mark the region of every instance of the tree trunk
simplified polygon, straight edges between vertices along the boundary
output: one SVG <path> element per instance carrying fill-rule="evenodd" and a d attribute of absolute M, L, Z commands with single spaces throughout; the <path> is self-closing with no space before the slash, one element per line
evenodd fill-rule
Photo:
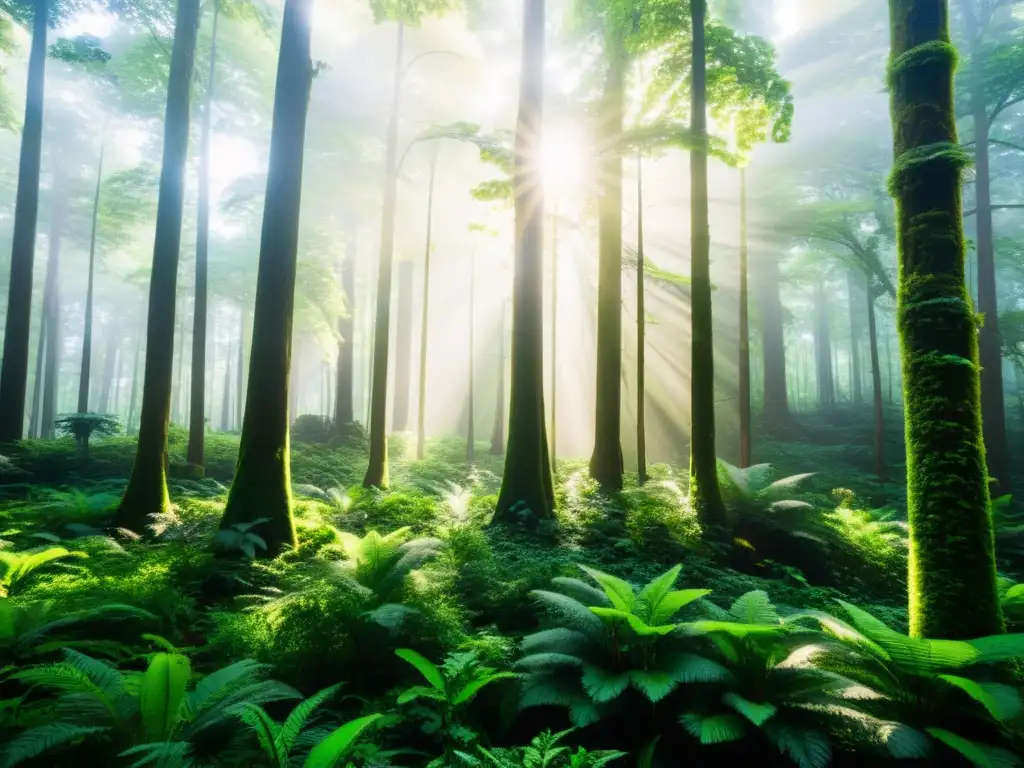
<path fill-rule="evenodd" d="M 823 279 L 818 279 L 815 285 L 814 295 L 815 315 L 815 330 L 814 334 L 816 378 L 819 408 L 829 408 L 834 405 L 833 370 L 832 365 L 829 314 L 829 307 Z"/>
<path fill-rule="evenodd" d="M 236 389 L 234 426 L 237 431 L 241 429 L 243 407 L 245 400 L 245 378 L 244 374 L 245 354 L 245 335 L 248 325 L 246 321 L 246 310 L 244 306 L 239 309 L 239 338 L 236 365 Z"/>
<path fill-rule="evenodd" d="M 891 345 L 891 334 L 887 328 L 885 335 L 885 351 L 887 362 L 887 403 L 891 405 L 894 403 L 893 387 L 894 373 L 894 367 Z"/>
<path fill-rule="evenodd" d="M 44 370 L 43 365 L 45 354 L 47 312 L 46 301 L 44 296 L 44 304 L 40 316 L 40 327 L 38 336 L 32 401 L 29 425 L 29 436 L 37 438 L 41 436 L 41 425 L 40 421 L 43 374 Z"/>
<path fill-rule="evenodd" d="M 3 354 L 0 364 L 0 444 L 20 440 L 23 433 L 28 368 L 33 272 L 38 206 L 43 119 L 48 7 L 48 0 L 34 0 L 32 39 L 28 67 L 26 106 L 20 153 Z"/>
<path fill-rule="evenodd" d="M 293 423 L 300 414 L 300 395 L 305 378 L 302 374 L 302 366 L 304 354 L 304 335 L 300 332 L 295 339 L 295 345 L 294 354 L 290 354 L 289 369 L 288 375 L 289 381 L 295 383 L 289 388 L 287 404 L 288 402 L 289 423 Z M 251 373 L 251 362 L 250 364 L 250 375 Z"/>
<path fill-rule="evenodd" d="M 354 335 L 356 305 L 355 280 L 355 238 L 350 234 L 348 245 L 341 267 L 341 286 L 347 311 L 339 320 L 339 340 L 334 409 L 335 432 L 343 435 L 346 428 L 355 421 L 354 412 Z"/>
<path fill-rule="evenodd" d="M 184 188 L 189 128 L 190 90 L 199 19 L 199 0 L 179 0 L 171 58 L 163 148 L 163 163 L 160 182 L 153 261 L 150 283 L 145 369 L 139 435 L 136 458 L 127 488 L 115 519 L 115 525 L 143 534 L 151 514 L 166 512 L 169 506 L 166 478 L 167 462 L 167 437 L 170 413 L 177 276 L 181 238 Z"/>
<path fill-rule="evenodd" d="M 552 215 L 552 236 L 551 245 L 552 249 L 551 264 L 552 274 L 551 307 L 551 419 L 550 460 L 552 472 L 557 469 L 557 427 L 558 377 L 558 274 L 558 214 L 556 209 Z"/>
<path fill-rule="evenodd" d="M 95 264 L 98 217 L 101 194 L 105 148 L 105 130 L 101 142 L 92 212 L 85 312 L 84 323 L 82 355 L 78 394 L 77 411 L 84 414 L 88 412 L 89 404 L 89 390 L 91 374 L 92 341 L 93 329 Z M 134 407 L 134 394 L 132 405 Z M 135 384 L 133 379 L 133 389 Z"/>
<path fill-rule="evenodd" d="M 523 48 L 518 117 L 515 142 L 515 174 L 516 258 L 513 294 L 512 371 L 510 398 L 509 436 L 502 483 L 494 520 L 516 521 L 521 511 L 528 510 L 539 519 L 553 516 L 554 496 L 544 414 L 543 340 L 543 229 L 544 201 L 540 152 L 542 145 L 545 41 L 545 0 L 524 0 Z"/>
<path fill-rule="evenodd" d="M 935 638 L 970 639 L 1002 632 L 1003 626 L 998 596 L 980 403 L 979 360 L 975 316 L 965 287 L 961 192 L 961 176 L 970 159 L 958 146 L 954 108 L 953 74 L 957 55 L 949 37 L 947 1 L 890 0 L 892 43 L 890 74 L 895 164 L 890 186 L 896 199 L 900 262 L 899 323 L 903 354 L 907 456 L 907 500 L 910 531 L 909 612 L 911 635 Z"/>
<path fill-rule="evenodd" d="M 297 545 L 292 515 L 289 444 L 288 377 L 291 349 L 306 120 L 314 69 L 310 55 L 312 0 L 286 0 L 281 36 L 259 264 L 250 365 L 250 383 L 242 427 L 238 463 L 221 524 L 222 529 L 267 518 L 254 528 L 267 543 L 267 555 L 276 556 L 284 547 Z"/>
<path fill-rule="evenodd" d="M 502 313 L 499 331 L 500 342 L 499 363 L 499 371 L 495 412 L 489 453 L 494 456 L 499 456 L 503 454 L 505 445 L 505 434 L 506 390 L 505 384 L 506 372 L 506 356 L 505 352 L 506 326 L 506 318 L 507 310 L 506 301 L 502 300 Z"/>
<path fill-rule="evenodd" d="M 197 208 L 197 233 L 193 322 L 190 408 L 189 415 L 189 437 L 187 451 L 187 463 L 195 467 L 203 467 L 206 423 L 205 389 L 206 379 L 208 293 L 208 256 L 210 209 L 209 177 L 210 173 L 210 140 L 213 96 L 217 56 L 217 34 L 219 15 L 219 0 L 214 0 L 207 86 L 201 129 L 199 184 Z"/>
<path fill-rule="evenodd" d="M 427 216 L 422 305 L 421 314 L 421 328 L 417 418 L 417 445 L 416 452 L 417 460 L 423 460 L 425 452 L 426 391 L 427 379 L 429 312 L 433 212 L 433 204 L 437 162 L 439 153 L 436 149 L 431 159 L 428 194 Z"/>
<path fill-rule="evenodd" d="M 978 311 L 985 317 L 978 337 L 981 371 L 981 402 L 985 449 L 989 474 L 993 479 L 992 493 L 997 496 L 1012 493 L 1012 488 L 1008 440 L 1006 431 L 1002 368 L 1002 351 L 997 298 L 990 168 L 990 128 L 984 78 L 984 54 L 976 49 L 972 54 L 972 106 L 975 134 L 976 246 L 978 273 Z"/>
<path fill-rule="evenodd" d="M 880 362 L 879 358 L 875 309 L 875 297 L 873 291 L 872 277 L 868 274 L 866 288 L 870 357 L 872 373 L 873 410 L 874 428 L 874 462 L 875 472 L 880 483 L 884 483 L 886 479 L 884 444 L 884 419 Z"/>
<path fill-rule="evenodd" d="M 696 145 L 690 154 L 691 208 L 691 373 L 690 494 L 694 509 L 705 533 L 712 538 L 721 535 L 727 525 L 726 512 L 718 481 L 715 435 L 714 350 L 713 341 L 712 290 L 710 276 L 710 238 L 708 200 L 708 155 L 705 28 L 706 0 L 690 0 L 693 28 L 691 130 Z"/>
<path fill-rule="evenodd" d="M 739 329 L 739 356 L 738 367 L 740 446 L 740 467 L 745 468 L 751 466 L 751 401 L 748 290 L 748 248 L 746 176 L 745 169 L 740 168 L 740 222 Z"/>
<path fill-rule="evenodd" d="M 106 329 L 106 342 L 100 392 L 97 412 L 105 414 L 109 412 L 110 397 L 119 342 L 118 330 L 113 324 L 117 321 L 112 320 Z"/>
<path fill-rule="evenodd" d="M 608 42 L 606 49 L 608 65 L 601 107 L 599 131 L 601 152 L 599 181 L 601 186 L 598 206 L 599 252 L 596 383 L 595 442 L 590 464 L 591 476 L 607 491 L 621 490 L 623 481 L 623 460 L 621 446 L 622 313 L 622 159 L 616 142 L 622 133 L 627 56 L 620 41 L 616 39 Z"/>
<path fill-rule="evenodd" d="M 395 387 L 393 409 L 393 431 L 402 432 L 407 431 L 409 424 L 409 410 L 411 390 L 412 325 L 414 280 L 414 266 L 412 262 L 404 261 L 398 265 L 398 280 L 395 377 Z"/>
<path fill-rule="evenodd" d="M 769 257 L 761 263 L 761 267 L 756 273 L 759 277 L 760 314 L 762 334 L 764 391 L 763 395 L 762 418 L 766 430 L 776 433 L 789 426 L 791 420 L 788 400 L 784 322 L 783 309 L 780 295 L 778 262 Z"/>
<path fill-rule="evenodd" d="M 45 366 L 41 412 L 40 437 L 51 440 L 54 436 L 54 422 L 57 416 L 57 392 L 61 349 L 60 330 L 61 326 L 60 281 L 60 256 L 62 241 L 62 232 L 67 203 L 66 197 L 60 196 L 54 198 L 48 237 L 48 254 L 46 280 L 44 290 L 44 311 L 46 315 L 46 343 Z"/>
<path fill-rule="evenodd" d="M 475 253 L 471 250 L 470 259 L 469 314 L 468 321 L 468 414 L 466 460 L 470 464 L 475 461 L 475 408 L 474 395 L 475 385 L 474 372 L 475 364 L 475 282 L 476 258 Z"/>
<path fill-rule="evenodd" d="M 126 433 L 130 434 L 134 424 L 137 399 L 137 394 L 139 378 L 139 364 L 140 354 L 142 346 L 143 332 L 140 330 L 137 335 L 136 346 L 133 360 L 132 373 L 132 383 L 130 393 L 130 397 L 126 427 Z"/>
<path fill-rule="evenodd" d="M 112 399 L 111 410 L 110 412 L 116 416 L 119 412 L 119 400 L 124 362 L 123 356 L 120 346 L 117 353 L 117 359 L 114 374 L 111 399 Z"/>
<path fill-rule="evenodd" d="M 230 400 L 231 378 L 232 354 L 231 344 L 229 341 L 228 353 L 225 359 L 225 372 L 223 385 L 221 415 L 221 432 L 229 432 L 231 429 L 231 415 Z"/>
<path fill-rule="evenodd" d="M 863 394 L 860 349 L 861 327 L 856 298 L 857 289 L 856 282 L 856 273 L 852 269 L 847 271 L 847 283 L 849 307 L 850 333 L 851 379 L 851 389 L 853 402 L 857 405 L 863 404 Z M 873 311 L 874 302 L 868 301 Z"/>
<path fill-rule="evenodd" d="M 401 86 L 404 73 L 402 66 L 404 46 L 404 25 L 400 23 L 397 32 L 396 57 L 393 79 L 392 105 L 388 131 L 385 167 L 385 178 L 378 271 L 373 353 L 372 358 L 369 431 L 371 436 L 368 467 L 363 482 L 364 487 L 386 487 L 388 483 L 387 434 L 386 413 L 392 281 L 396 199 L 397 195 L 397 149 L 400 113 Z"/>
<path fill-rule="evenodd" d="M 172 414 L 171 421 L 175 424 L 180 424 L 182 420 L 182 409 L 183 383 L 185 364 L 185 340 L 187 324 L 187 311 L 183 308 L 177 330 L 177 342 L 176 367 L 172 392 Z"/>

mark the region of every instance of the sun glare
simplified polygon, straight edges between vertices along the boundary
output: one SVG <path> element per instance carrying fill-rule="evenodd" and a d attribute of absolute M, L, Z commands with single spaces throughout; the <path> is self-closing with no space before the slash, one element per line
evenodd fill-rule
<path fill-rule="evenodd" d="M 546 194 L 554 201 L 569 193 L 579 193 L 588 185 L 591 176 L 586 138 L 582 132 L 569 126 L 556 125 L 546 128 L 541 156 L 543 181 Z"/>
<path fill-rule="evenodd" d="M 800 6 L 800 0 L 780 0 L 776 10 L 776 20 L 778 27 L 778 34 L 779 38 L 787 38 L 792 36 L 800 31 L 802 22 L 802 12 Z"/>

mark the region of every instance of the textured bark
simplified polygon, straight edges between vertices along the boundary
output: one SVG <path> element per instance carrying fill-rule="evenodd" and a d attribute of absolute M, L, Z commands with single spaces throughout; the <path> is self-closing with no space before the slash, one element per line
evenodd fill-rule
<path fill-rule="evenodd" d="M 818 405 L 822 408 L 831 407 L 835 403 L 834 390 L 829 315 L 829 305 L 825 289 L 824 280 L 820 279 L 815 284 L 814 298 L 815 310 L 815 330 L 814 334 L 816 379 L 818 394 Z"/>
<path fill-rule="evenodd" d="M 340 434 L 344 427 L 354 422 L 354 334 L 356 305 L 355 282 L 355 246 L 354 237 L 350 237 L 341 269 L 341 288 L 345 300 L 346 312 L 339 320 L 339 340 L 337 370 L 335 384 L 334 418 L 335 428 Z"/>
<path fill-rule="evenodd" d="M 171 422 L 179 425 L 182 420 L 182 407 L 183 383 L 185 364 L 185 340 L 187 324 L 187 311 L 183 311 L 177 324 L 177 351 L 172 366 L 174 373 L 174 379 L 171 399 L 172 403 Z"/>
<path fill-rule="evenodd" d="M 748 245 L 746 175 L 745 170 L 740 168 L 740 228 L 739 323 L 739 355 L 738 368 L 740 447 L 740 467 L 745 468 L 751 466 L 751 391 L 748 296 Z"/>
<path fill-rule="evenodd" d="M 199 18 L 199 0 L 179 0 L 170 66 L 163 149 L 163 163 L 159 188 L 153 261 L 150 282 L 146 353 L 139 436 L 136 457 L 128 485 L 115 519 L 115 525 L 143 534 L 150 514 L 167 512 L 169 504 L 166 480 L 167 458 L 167 436 L 169 424 L 177 277 L 181 239 L 184 188 L 189 128 L 190 93 Z"/>
<path fill-rule="evenodd" d="M 646 324 L 645 279 L 644 222 L 643 196 L 642 153 L 638 152 L 637 161 L 637 301 L 636 309 L 637 317 L 637 379 L 636 406 L 637 410 L 636 427 L 638 484 L 643 485 L 647 479 L 646 440 L 646 424 L 645 411 L 646 401 Z"/>
<path fill-rule="evenodd" d="M 98 217 L 101 194 L 105 148 L 105 136 L 101 141 L 92 213 L 85 311 L 82 354 L 77 405 L 78 413 L 87 413 L 89 408 L 89 391 L 91 375 L 92 342 L 93 330 L 95 262 L 96 256 L 96 241 L 98 225 Z M 131 406 L 134 406 L 134 394 Z"/>
<path fill-rule="evenodd" d="M 880 362 L 879 358 L 875 309 L 875 299 L 873 291 L 872 279 L 868 275 L 866 290 L 870 357 L 872 376 L 872 392 L 874 436 L 874 466 L 876 475 L 882 484 L 886 481 L 884 443 L 885 439 Z"/>
<path fill-rule="evenodd" d="M 248 389 L 236 471 L 221 524 L 221 529 L 267 517 L 253 529 L 266 540 L 269 557 L 297 543 L 292 513 L 290 471 L 288 393 L 301 200 L 306 118 L 314 70 L 310 54 L 312 0 L 286 0 L 281 34 L 259 264 Z"/>
<path fill-rule="evenodd" d="M 438 152 L 436 149 L 431 160 L 428 193 L 427 215 L 422 304 L 421 313 L 421 329 L 417 410 L 417 442 L 416 453 L 418 461 L 424 459 L 426 432 L 426 400 L 429 316 L 431 264 L 433 205 Z"/>
<path fill-rule="evenodd" d="M 911 634 L 936 638 L 972 638 L 1000 632 L 1003 626 L 997 590 L 992 527 L 981 418 L 978 345 L 974 312 L 964 284 L 964 238 L 962 226 L 961 175 L 970 160 L 959 147 L 955 122 L 953 76 L 957 56 L 949 38 L 947 0 L 890 0 L 892 55 L 889 67 L 895 162 L 890 186 L 896 201 L 900 262 L 898 312 L 903 358 L 907 455 L 907 494 L 910 549 L 909 562 L 909 609 Z"/>
<path fill-rule="evenodd" d="M 364 488 L 388 486 L 387 431 L 386 415 L 392 281 L 396 200 L 397 196 L 397 149 L 400 113 L 401 87 L 403 77 L 404 25 L 399 23 L 397 35 L 396 56 L 393 80 L 392 104 L 386 145 L 385 177 L 378 270 L 373 352 L 372 357 L 369 430 L 370 446 L 368 467 L 363 482 Z"/>
<path fill-rule="evenodd" d="M 780 296 L 778 262 L 768 257 L 760 263 L 760 268 L 754 272 L 758 279 L 758 293 L 762 335 L 763 359 L 763 378 L 764 386 L 762 419 L 767 431 L 776 432 L 788 426 L 791 420 L 788 399 L 783 310 Z"/>
<path fill-rule="evenodd" d="M 516 521 L 523 506 L 536 517 L 547 518 L 553 516 L 554 496 L 545 424 L 543 360 L 543 232 L 544 198 L 541 180 L 545 41 L 545 0 L 524 0 L 523 48 L 518 117 L 515 142 L 515 173 L 514 178 L 516 231 L 515 274 L 513 291 L 512 370 L 510 397 L 509 435 L 503 477 L 495 517 L 495 521 Z"/>
<path fill-rule="evenodd" d="M 204 462 L 204 449 L 206 425 L 206 402 L 207 323 L 208 307 L 208 259 L 210 208 L 209 178 L 210 172 L 210 141 L 213 97 L 217 56 L 217 35 L 219 15 L 219 0 L 214 0 L 207 86 L 201 129 L 200 160 L 197 209 L 197 232 L 192 347 L 191 390 L 189 406 L 189 439 L 187 449 L 187 462 L 194 466 L 202 466 Z"/>
<path fill-rule="evenodd" d="M 598 277 L 595 442 L 590 464 L 591 476 L 606 490 L 614 491 L 623 488 L 623 459 L 621 447 L 622 315 L 622 159 L 616 142 L 622 135 L 625 79 L 627 59 L 621 43 L 614 39 L 605 47 L 608 66 L 600 110 L 599 139 L 602 152 L 599 180 L 601 187 L 598 205 L 599 253 Z"/>
<path fill-rule="evenodd" d="M 2 361 L 0 365 L 0 444 L 20 440 L 23 434 L 28 367 L 33 275 L 37 220 L 42 140 L 48 6 L 48 0 L 34 0 L 32 39 L 28 67 L 26 105 L 20 152 L 9 285 Z"/>
<path fill-rule="evenodd" d="M 851 373 L 851 390 L 853 402 L 858 405 L 863 403 L 863 394 L 861 360 L 860 352 L 861 326 L 857 300 L 857 273 L 852 269 L 847 271 L 847 283 L 849 307 L 850 335 Z"/>
<path fill-rule="evenodd" d="M 392 427 L 394 431 L 405 432 L 409 425 L 409 411 L 411 391 L 412 341 L 413 329 L 412 324 L 414 280 L 414 265 L 410 262 L 404 261 L 399 264 L 398 277 L 396 335 L 395 384 Z"/>
<path fill-rule="evenodd" d="M 706 0 L 690 0 L 693 27 L 691 133 L 696 145 L 690 153 L 691 211 L 691 371 L 690 496 L 695 512 L 706 534 L 713 537 L 721 535 L 727 524 L 726 512 L 718 481 L 715 441 L 714 360 L 708 195 L 708 153 L 705 32 Z"/>

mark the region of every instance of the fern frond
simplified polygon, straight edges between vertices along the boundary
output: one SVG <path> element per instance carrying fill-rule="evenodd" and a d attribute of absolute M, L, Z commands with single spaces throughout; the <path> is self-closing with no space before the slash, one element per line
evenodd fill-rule
<path fill-rule="evenodd" d="M 730 714 L 706 715 L 698 713 L 687 713 L 681 716 L 680 721 L 688 733 L 699 740 L 702 745 L 707 746 L 741 740 L 745 735 L 745 727 L 743 721 L 738 715 Z"/>
<path fill-rule="evenodd" d="M 560 593 L 541 590 L 533 590 L 530 594 L 535 598 L 542 608 L 561 624 L 570 629 L 580 632 L 589 638 L 596 639 L 604 637 L 604 625 L 600 618 L 589 608 L 578 601 L 566 595 Z"/>
<path fill-rule="evenodd" d="M 106 732 L 110 728 L 98 726 L 78 726 L 61 723 L 52 723 L 29 729 L 17 736 L 3 748 L 0 758 L 0 768 L 10 768 L 58 747 Z"/>
<path fill-rule="evenodd" d="M 611 602 L 605 592 L 590 585 L 579 579 L 568 577 L 557 577 L 551 580 L 552 586 L 559 592 L 579 602 L 588 607 L 597 606 L 610 606 Z"/>

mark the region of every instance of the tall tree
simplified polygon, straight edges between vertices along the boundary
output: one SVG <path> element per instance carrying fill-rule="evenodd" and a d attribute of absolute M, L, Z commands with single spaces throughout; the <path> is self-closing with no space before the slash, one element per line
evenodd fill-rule
<path fill-rule="evenodd" d="M 910 630 L 913 635 L 937 638 L 972 638 L 1001 632 L 1002 621 L 997 590 L 992 527 L 980 407 L 979 359 L 975 317 L 965 285 L 961 194 L 962 172 L 971 160 L 958 145 L 952 84 L 957 55 L 949 37 L 948 0 L 890 0 L 891 52 L 889 71 L 895 161 L 890 187 L 896 201 L 899 256 L 899 329 L 902 342 L 907 446 L 907 497 L 910 532 L 909 587 Z"/>
<path fill-rule="evenodd" d="M 0 365 L 0 443 L 20 440 L 23 433 L 28 367 L 33 271 L 37 220 L 42 141 L 47 31 L 50 12 L 54 11 L 55 21 L 59 20 L 62 6 L 49 5 L 57 0 L 31 0 L 31 2 L 13 4 L 13 9 L 31 18 L 32 38 L 29 60 L 25 114 L 20 154 L 7 308 L 2 361 Z"/>
<path fill-rule="evenodd" d="M 137 453 L 128 485 L 115 519 L 117 526 L 143 533 L 150 514 L 166 512 L 169 503 L 166 481 L 167 458 L 167 437 L 170 415 L 173 366 L 176 292 L 181 235 L 189 126 L 190 93 L 200 12 L 199 0 L 179 0 L 177 10 L 168 84 L 162 164 L 149 297 L 145 367 Z"/>
<path fill-rule="evenodd" d="M 411 261 L 401 261 L 398 266 L 398 276 L 396 332 L 395 371 L 393 413 L 392 427 L 394 431 L 404 431 L 408 429 L 411 388 L 413 317 L 414 265 Z"/>
<path fill-rule="evenodd" d="M 296 542 L 292 513 L 289 440 L 289 384 L 306 121 L 314 71 L 310 53 L 313 0 L 286 0 L 281 34 L 263 222 L 249 375 L 250 379 L 237 466 L 221 525 L 222 529 L 263 519 L 255 528 L 267 543 L 267 554 L 272 556 Z"/>
<path fill-rule="evenodd" d="M 436 172 L 439 150 L 435 148 L 431 161 L 429 176 L 426 231 L 425 238 L 423 288 L 421 312 L 419 372 L 417 410 L 417 436 L 416 455 L 418 460 L 423 460 L 425 451 L 426 422 L 427 359 L 429 320 L 433 209 Z"/>
<path fill-rule="evenodd" d="M 220 7 L 220 0 L 213 0 L 212 25 L 208 73 L 200 136 L 200 162 L 198 186 L 197 224 L 191 377 L 191 387 L 187 462 L 194 467 L 203 467 L 206 423 L 205 386 L 206 382 L 208 291 L 208 262 L 210 207 L 210 141 L 214 86 L 217 58 L 217 36 Z"/>
<path fill-rule="evenodd" d="M 43 310 L 45 314 L 46 348 L 41 410 L 40 437 L 51 440 L 54 436 L 54 421 L 57 415 L 58 376 L 60 367 L 61 322 L 60 281 L 60 260 L 64 222 L 68 202 L 64 192 L 55 180 L 54 191 L 56 195 L 51 213 L 47 249 L 48 253 Z"/>
<path fill-rule="evenodd" d="M 504 471 L 495 520 L 515 520 L 523 505 L 539 518 L 552 517 L 554 496 L 544 411 L 543 343 L 543 230 L 544 198 L 542 182 L 541 156 L 543 121 L 545 34 L 545 0 L 524 0 L 523 42 L 518 116 L 515 143 L 515 175 L 516 258 L 513 292 L 512 359 L 509 429 Z"/>
<path fill-rule="evenodd" d="M 726 526 L 726 512 L 718 481 L 715 442 L 714 365 L 708 186 L 708 156 L 706 54 L 705 38 L 706 0 L 691 0 L 692 37 L 691 135 L 695 145 L 690 154 L 691 211 L 691 379 L 690 480 L 690 493 L 693 506 L 703 527 L 712 535 Z"/>
<path fill-rule="evenodd" d="M 740 177 L 740 219 L 739 234 L 740 238 L 739 313 L 739 345 L 738 368 L 740 445 L 740 467 L 745 468 L 751 465 L 751 387 L 749 327 L 748 268 L 748 234 L 746 170 L 742 166 L 739 171 Z"/>
<path fill-rule="evenodd" d="M 344 430 L 354 422 L 354 364 L 355 353 L 354 339 L 356 302 L 355 269 L 355 239 L 350 226 L 350 232 L 341 268 L 341 286 L 345 302 L 345 310 L 339 319 L 339 340 L 337 372 L 335 382 L 334 416 L 335 428 L 338 434 L 344 434 Z"/>
<path fill-rule="evenodd" d="M 93 322 L 95 293 L 94 289 L 97 233 L 102 186 L 105 145 L 105 135 L 101 135 L 101 142 L 98 163 L 90 232 L 89 253 L 83 335 L 83 341 L 77 407 L 78 413 L 88 413 L 91 368 Z"/>
<path fill-rule="evenodd" d="M 644 219 L 643 182 L 642 166 L 643 162 L 642 151 L 638 150 L 637 157 L 637 292 L 636 306 L 637 322 L 637 391 L 636 395 L 637 403 L 636 427 L 638 484 L 642 486 L 647 481 L 646 436 L 646 311 L 645 276 Z"/>

